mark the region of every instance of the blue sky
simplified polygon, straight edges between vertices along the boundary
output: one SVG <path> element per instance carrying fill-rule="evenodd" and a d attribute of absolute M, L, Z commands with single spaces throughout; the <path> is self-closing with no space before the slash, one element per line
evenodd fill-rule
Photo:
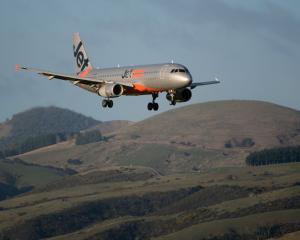
<path fill-rule="evenodd" d="M 191 72 L 195 81 L 206 81 L 217 77 L 222 80 L 222 84 L 196 88 L 193 92 L 193 97 L 190 102 L 176 105 L 177 107 L 200 102 L 228 99 L 249 99 L 269 101 L 300 110 L 300 67 L 300 0 L 254 0 L 250 1 L 230 0 L 200 0 L 174 1 L 158 0 L 99 1 L 56 0 L 50 1 L 2 0 L 0 11 L 0 100 L 0 121 L 10 118 L 13 114 L 35 106 L 48 106 L 53 105 L 71 109 L 100 120 L 125 119 L 137 121 L 156 114 L 147 110 L 146 105 L 151 100 L 151 96 L 117 98 L 113 109 L 102 109 L 100 105 L 101 99 L 96 95 L 82 90 L 66 82 L 55 80 L 49 81 L 45 78 L 26 72 L 14 73 L 15 63 L 60 72 L 73 73 L 73 66 L 71 32 L 80 32 L 93 65 L 97 67 L 107 67 L 121 65 L 145 64 L 175 61 L 186 65 Z M 158 100 L 161 112 L 172 108 L 165 99 L 165 94 L 161 94 Z"/>

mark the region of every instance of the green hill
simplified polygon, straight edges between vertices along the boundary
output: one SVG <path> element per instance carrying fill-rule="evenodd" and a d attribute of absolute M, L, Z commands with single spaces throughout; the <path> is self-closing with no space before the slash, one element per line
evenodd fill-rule
<path fill-rule="evenodd" d="M 300 115 L 298 111 L 269 103 L 253 101 L 220 101 L 192 105 L 162 113 L 135 124 L 125 123 L 98 123 L 81 131 L 83 133 L 102 128 L 105 132 L 105 141 L 76 146 L 73 139 L 25 153 L 9 160 L 0 160 L 0 199 L 9 198 L 0 202 L 0 239 L 164 239 L 200 239 L 204 240 L 243 239 L 268 239 L 285 235 L 300 230 L 300 185 L 300 163 L 293 163 L 268 166 L 246 166 L 245 159 L 249 153 L 272 147 L 283 147 L 300 145 Z M 0 126 L 0 136 L 13 136 L 13 126 L 6 123 Z M 16 196 L 24 191 L 24 187 L 33 187 L 32 191 Z M 77 169 L 77 173 L 69 176 L 68 168 Z M 62 168 L 48 167 L 48 165 Z"/>
<path fill-rule="evenodd" d="M 195 104 L 162 113 L 143 121 L 139 122 L 124 130 L 122 137 L 139 136 L 141 140 L 152 140 L 172 142 L 178 143 L 182 142 L 194 144 L 208 148 L 225 148 L 225 144 L 231 141 L 233 147 L 243 147 L 243 140 L 248 138 L 253 140 L 254 147 L 261 148 L 280 145 L 300 144 L 300 112 L 289 108 L 270 103 L 258 101 L 242 101 L 234 100 L 232 101 L 220 101 Z"/>
<path fill-rule="evenodd" d="M 79 170 L 91 169 L 95 167 L 104 167 L 118 165 L 139 165 L 153 168 L 162 173 L 200 171 L 211 167 L 240 166 L 245 165 L 245 159 L 249 153 L 255 151 L 276 146 L 300 145 L 300 112 L 295 110 L 270 103 L 255 101 L 219 101 L 196 104 L 168 111 L 116 131 L 111 135 L 108 142 L 93 143 L 81 146 L 68 145 L 55 147 L 29 153 L 20 157 L 24 160 L 40 164 L 49 164 L 61 167 L 66 165 Z M 70 159 L 81 159 L 82 165 L 73 166 L 66 162 Z"/>
<path fill-rule="evenodd" d="M 55 182 L 59 180 L 68 175 L 74 174 L 74 171 L 66 170 L 43 166 L 28 164 L 17 159 L 12 161 L 4 159 L 0 159 L 0 200 L 2 200 L 31 190 L 34 188 L 39 188 L 45 186 L 50 183 Z"/>
<path fill-rule="evenodd" d="M 4 124 L 8 125 L 12 128 L 7 132 L 5 137 L 18 138 L 26 138 L 55 133 L 73 133 L 94 126 L 100 122 L 97 120 L 69 110 L 56 107 L 38 107 L 13 115 L 12 119 L 11 119 Z"/>
<path fill-rule="evenodd" d="M 102 170 L 74 175 L 35 191 L 0 202 L 0 236 L 13 239 L 42 239 L 46 238 L 57 239 L 144 239 L 200 239 L 204 240 L 225 239 L 265 239 L 281 236 L 288 233 L 300 230 L 299 212 L 300 202 L 299 172 L 300 164 L 286 164 L 270 168 L 266 167 L 245 167 L 216 169 L 200 173 L 159 176 L 146 169 L 127 168 L 111 169 L 106 173 Z M 109 178 L 112 173 L 113 177 Z"/>
<path fill-rule="evenodd" d="M 96 130 L 101 132 L 101 134 L 107 134 L 130 124 L 130 121 L 112 121 L 102 122 L 75 112 L 69 110 L 56 107 L 37 107 L 15 115 L 9 120 L 4 123 L 0 124 L 0 156 L 11 156 L 16 155 L 46 146 L 52 145 L 64 141 L 72 139 L 81 131 L 87 131 Z"/>

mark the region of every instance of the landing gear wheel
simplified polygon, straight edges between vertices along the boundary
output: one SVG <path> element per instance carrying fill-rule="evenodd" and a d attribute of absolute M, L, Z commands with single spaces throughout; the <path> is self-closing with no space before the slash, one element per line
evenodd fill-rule
<path fill-rule="evenodd" d="M 102 107 L 104 108 L 109 107 L 107 108 L 112 108 L 113 106 L 113 101 L 108 99 L 104 99 L 103 101 L 102 99 Z"/>
<path fill-rule="evenodd" d="M 149 111 L 153 110 L 156 111 L 160 108 L 159 107 L 158 103 L 155 102 L 155 100 L 158 96 L 158 93 L 152 93 L 152 102 L 148 103 L 148 106 L 147 107 Z"/>
<path fill-rule="evenodd" d="M 102 107 L 105 108 L 108 106 L 108 102 L 105 98 L 103 101 L 102 99 Z"/>
<path fill-rule="evenodd" d="M 150 112 L 154 107 L 152 102 L 148 103 L 148 106 L 147 107 Z"/>
<path fill-rule="evenodd" d="M 110 108 L 114 107 L 113 106 L 113 101 L 112 100 L 108 100 L 107 106 Z"/>

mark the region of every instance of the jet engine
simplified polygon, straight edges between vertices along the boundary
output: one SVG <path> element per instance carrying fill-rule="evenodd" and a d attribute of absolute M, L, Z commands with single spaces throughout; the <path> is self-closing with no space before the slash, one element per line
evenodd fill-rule
<path fill-rule="evenodd" d="M 118 97 L 122 95 L 124 90 L 122 85 L 119 84 L 109 83 L 100 87 L 98 91 L 98 95 L 109 98 Z"/>
<path fill-rule="evenodd" d="M 172 100 L 172 96 L 168 93 L 166 96 L 167 100 L 171 101 L 172 103 L 172 101 L 179 102 L 186 102 L 190 100 L 192 96 L 192 93 L 190 89 L 186 88 L 184 89 L 176 90 L 176 94 L 175 92 L 174 96 Z"/>

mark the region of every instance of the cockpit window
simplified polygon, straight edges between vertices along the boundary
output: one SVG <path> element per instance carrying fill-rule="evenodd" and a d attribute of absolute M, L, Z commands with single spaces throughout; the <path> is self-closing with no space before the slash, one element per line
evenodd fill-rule
<path fill-rule="evenodd" d="M 185 74 L 186 70 L 184 69 L 173 69 L 172 68 L 171 73 L 180 72 L 184 72 Z"/>

